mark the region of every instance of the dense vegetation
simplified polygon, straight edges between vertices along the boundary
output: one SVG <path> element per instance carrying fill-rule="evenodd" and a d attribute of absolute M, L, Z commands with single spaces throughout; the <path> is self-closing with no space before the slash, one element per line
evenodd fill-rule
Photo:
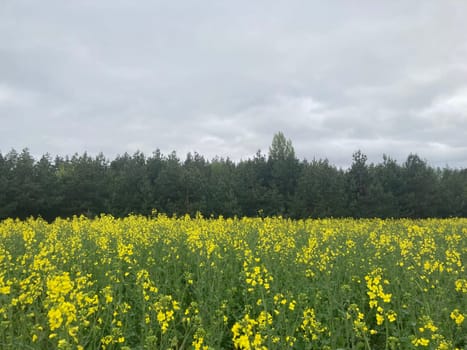
<path fill-rule="evenodd" d="M 334 350 L 345 349 L 378 350 L 418 349 L 459 350 L 467 348 L 467 282 L 465 269 L 467 257 L 467 218 L 415 220 L 345 219 L 292 220 L 277 218 L 205 219 L 200 216 L 171 218 L 161 214 L 156 217 L 134 216 L 118 219 L 105 215 L 90 220 L 83 216 L 56 220 L 50 224 L 41 219 L 16 220 L 8 219 L 0 222 L 0 349 L 5 350 L 27 349 L 96 350 L 164 349 L 179 350 L 216 350 L 220 349 L 269 350 L 291 349 L 310 350 Z"/>
<path fill-rule="evenodd" d="M 368 164 L 366 155 L 359 151 L 354 153 L 352 166 L 346 170 L 335 167 L 326 160 L 301 161 L 297 159 L 291 142 L 281 132 L 274 136 L 268 156 L 258 152 L 253 158 L 236 163 L 228 159 L 214 159 L 209 161 L 199 154 L 188 154 L 183 162 L 174 153 L 165 156 L 156 150 L 150 157 L 140 153 L 121 155 L 110 161 L 102 155 L 92 157 L 86 154 L 52 158 L 46 154 L 36 161 L 27 149 L 19 153 L 13 150 L 3 156 L 0 152 L 0 218 L 40 216 L 48 220 L 80 214 L 91 216 L 105 212 L 120 217 L 130 213 L 149 214 L 153 209 L 170 215 L 201 212 L 206 216 L 235 216 L 280 215 L 293 218 L 316 217 L 406 217 L 410 218 L 467 216 L 467 169 L 434 169 L 418 156 L 411 153 L 402 165 L 385 155 L 380 164 Z"/>

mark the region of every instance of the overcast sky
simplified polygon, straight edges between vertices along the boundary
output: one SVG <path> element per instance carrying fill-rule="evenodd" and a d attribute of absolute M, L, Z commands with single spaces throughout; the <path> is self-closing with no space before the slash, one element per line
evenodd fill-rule
<path fill-rule="evenodd" d="M 328 158 L 332 164 L 344 167 L 350 166 L 352 153 L 360 148 L 372 162 L 381 162 L 384 153 L 403 163 L 409 153 L 416 153 L 434 166 L 467 167 L 467 1 L 253 1 L 55 0 L 0 0 L 0 150 L 4 155 L 12 148 L 20 150 L 26 147 L 34 154 L 70 155 L 87 151 L 92 155 L 102 152 L 109 158 L 139 150 L 149 155 L 158 147 L 165 155 L 175 149 L 183 160 L 188 151 L 196 151 L 209 159 L 216 155 L 237 160 L 251 158 L 259 148 L 266 154 L 275 132 L 281 131 L 291 139 L 299 159 Z"/>

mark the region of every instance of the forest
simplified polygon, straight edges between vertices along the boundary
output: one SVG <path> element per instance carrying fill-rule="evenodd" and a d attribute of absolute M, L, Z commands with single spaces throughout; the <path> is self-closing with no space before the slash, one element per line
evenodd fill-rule
<path fill-rule="evenodd" d="M 5 154 L 0 153 L 0 219 L 38 217 L 51 221 L 58 217 L 69 217 L 82 214 L 91 217 L 106 213 L 118 217 L 134 214 L 150 215 L 155 212 L 164 213 L 170 216 L 201 213 L 205 217 L 280 216 L 290 218 L 350 217 L 359 218 L 390 218 L 467 217 L 467 169 L 434 168 L 416 154 L 410 154 L 402 164 L 384 154 L 381 164 L 368 163 L 366 155 L 359 151 L 354 152 L 351 166 L 347 169 L 338 168 L 325 159 L 301 160 L 297 158 L 291 141 L 280 132 L 275 134 L 267 155 L 258 150 L 254 157 L 237 162 L 222 158 L 206 159 L 198 153 L 188 153 L 184 161 L 174 152 L 164 156 L 158 149 L 149 156 L 140 152 L 120 155 L 110 161 L 102 154 L 90 157 L 87 153 L 52 158 L 48 153 L 35 160 L 27 148 L 21 151 L 12 150 Z"/>

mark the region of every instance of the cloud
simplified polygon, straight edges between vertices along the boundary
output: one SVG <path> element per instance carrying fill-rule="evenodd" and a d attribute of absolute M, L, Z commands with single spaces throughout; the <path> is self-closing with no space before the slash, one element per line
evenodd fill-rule
<path fill-rule="evenodd" d="M 71 154 L 86 151 L 94 155 L 101 151 L 108 156 L 139 150 L 149 153 L 159 147 L 165 154 L 175 149 L 182 158 L 188 151 L 197 151 L 209 158 L 217 155 L 238 160 L 250 157 L 259 149 L 266 153 L 273 135 L 281 129 L 292 141 L 300 158 L 326 158 L 340 166 L 349 166 L 353 152 L 359 148 L 377 163 L 385 152 L 402 162 L 410 152 L 415 152 L 435 165 L 467 166 L 465 125 L 466 121 L 467 38 L 466 3 L 427 1 L 420 3 L 401 1 L 383 3 L 360 0 L 357 5 L 331 1 L 324 2 L 310 1 L 181 3 L 153 1 L 133 2 L 114 0 L 68 2 L 47 0 L 37 4 L 26 0 L 7 0 L 0 3 L 0 151 L 29 147 L 33 153 Z"/>

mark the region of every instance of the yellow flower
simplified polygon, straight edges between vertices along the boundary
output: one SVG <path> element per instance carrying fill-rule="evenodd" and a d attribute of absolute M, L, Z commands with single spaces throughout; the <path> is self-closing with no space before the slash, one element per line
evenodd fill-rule
<path fill-rule="evenodd" d="M 395 322 L 397 317 L 397 313 L 392 310 L 391 310 L 387 312 L 387 317 L 389 321 L 390 322 Z"/>
<path fill-rule="evenodd" d="M 70 278 L 69 273 L 66 272 L 62 274 L 47 279 L 47 294 L 50 300 L 53 301 L 62 302 L 67 294 L 74 288 L 74 285 Z"/>
<path fill-rule="evenodd" d="M 463 322 L 465 318 L 463 314 L 457 309 L 455 309 L 451 312 L 450 317 L 456 324 L 456 325 L 460 326 Z"/>
<path fill-rule="evenodd" d="M 456 291 L 460 292 L 467 293 L 467 279 L 459 279 L 455 281 L 455 287 Z"/>
<path fill-rule="evenodd" d="M 207 346 L 203 346 L 204 338 L 201 336 L 197 336 L 199 335 L 195 334 L 193 342 L 192 341 L 192 346 L 193 346 L 195 350 L 203 350 L 208 348 Z"/>
<path fill-rule="evenodd" d="M 101 339 L 101 343 L 105 345 L 107 345 L 113 342 L 113 337 L 110 335 L 108 335 L 102 338 Z"/>
<path fill-rule="evenodd" d="M 0 287 L 0 294 L 2 294 L 6 295 L 10 294 L 11 290 L 10 286 L 9 285 L 5 285 L 5 286 Z"/>
<path fill-rule="evenodd" d="M 421 337 L 423 338 L 416 338 L 412 340 L 412 344 L 416 346 L 416 347 L 420 346 L 427 347 L 429 345 L 430 341 L 429 339 L 425 338 Z"/>
<path fill-rule="evenodd" d="M 79 328 L 78 326 L 73 326 L 75 327 L 71 327 L 68 331 L 68 333 L 76 342 L 78 341 L 77 336 L 77 335 Z"/>
<path fill-rule="evenodd" d="M 112 289 L 111 286 L 106 286 L 103 290 L 104 297 L 105 299 L 105 303 L 107 304 L 112 303 L 113 299 L 112 293 Z"/>
<path fill-rule="evenodd" d="M 72 303 L 68 302 L 64 302 L 59 305 L 59 308 L 61 312 L 63 317 L 66 318 L 66 324 L 67 326 L 77 319 L 76 316 L 76 309 L 74 305 Z"/>
<path fill-rule="evenodd" d="M 49 323 L 51 331 L 52 330 L 54 330 L 60 327 L 63 321 L 62 312 L 57 308 L 49 310 L 48 315 Z"/>
<path fill-rule="evenodd" d="M 380 295 L 384 302 L 386 303 L 390 303 L 391 301 L 392 294 L 388 293 L 387 294 L 383 293 L 380 294 L 382 295 Z"/>
<path fill-rule="evenodd" d="M 58 349 L 65 349 L 69 347 L 69 345 L 67 341 L 68 340 L 62 339 L 61 338 L 58 342 Z"/>
<path fill-rule="evenodd" d="M 382 325 L 384 321 L 384 316 L 382 314 L 378 313 L 376 315 L 376 319 L 377 325 Z"/>

